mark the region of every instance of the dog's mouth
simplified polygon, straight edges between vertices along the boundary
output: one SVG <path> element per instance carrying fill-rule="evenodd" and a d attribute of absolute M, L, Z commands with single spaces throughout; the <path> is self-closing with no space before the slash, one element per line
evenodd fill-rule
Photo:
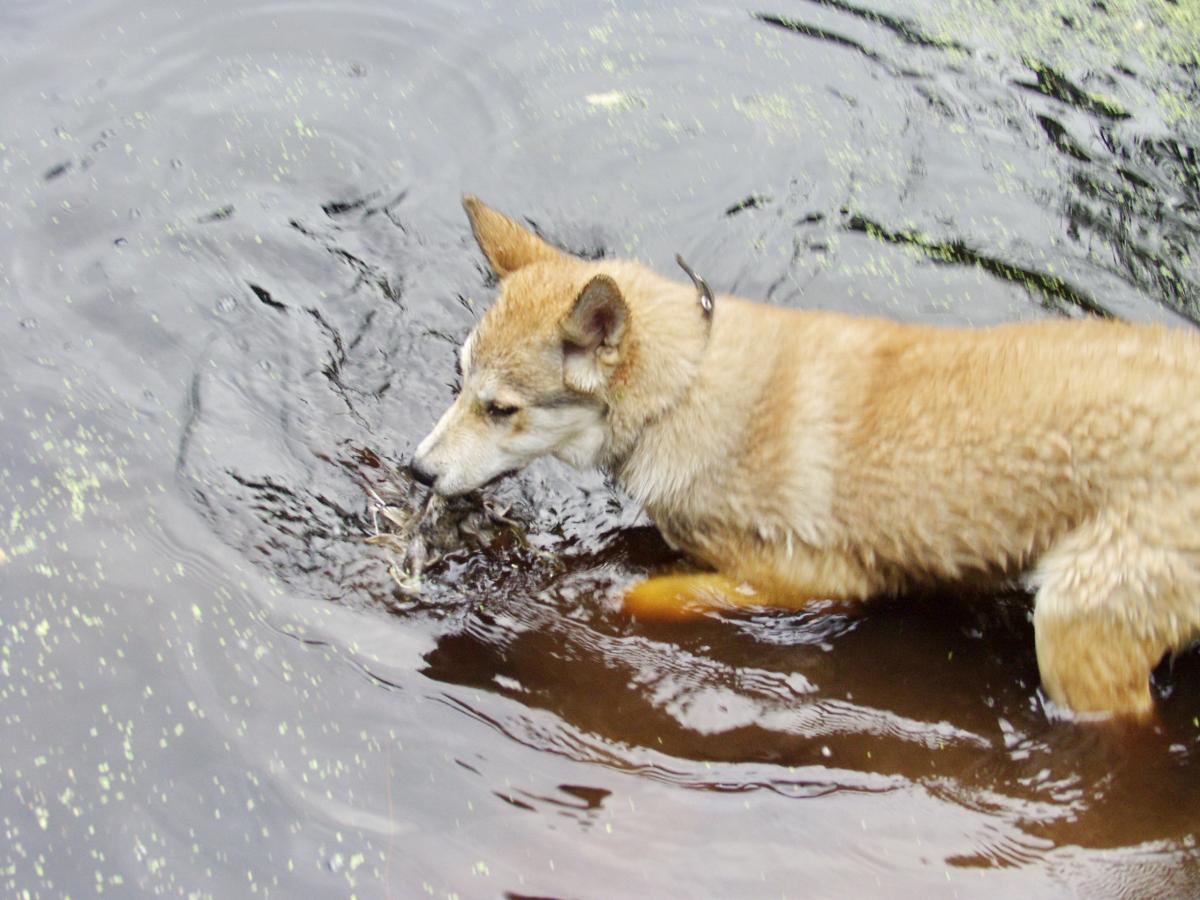
<path fill-rule="evenodd" d="M 473 493 L 481 493 L 486 489 L 506 478 L 517 474 L 519 469 L 515 468 L 512 468 L 502 471 L 470 491 L 465 492 L 455 496 L 463 496 Z"/>
<path fill-rule="evenodd" d="M 467 498 L 477 494 L 481 495 L 485 490 L 507 477 L 517 474 L 519 468 L 511 468 L 498 473 L 482 483 L 469 488 L 448 493 L 442 491 L 439 487 L 440 478 L 435 480 L 429 487 L 430 491 L 448 501 L 457 501 L 463 498 Z"/>

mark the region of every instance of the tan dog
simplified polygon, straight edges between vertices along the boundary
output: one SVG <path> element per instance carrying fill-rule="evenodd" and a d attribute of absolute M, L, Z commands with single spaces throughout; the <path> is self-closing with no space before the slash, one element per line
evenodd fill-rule
<path fill-rule="evenodd" d="M 1048 696 L 1070 710 L 1146 716 L 1153 710 L 1148 675 L 1165 653 L 1180 650 L 1200 634 L 1200 342 L 1194 334 L 1098 321 L 1043 321 L 977 330 L 922 327 L 831 313 L 785 310 L 721 295 L 709 316 L 695 286 L 671 281 L 627 260 L 591 262 L 568 256 L 471 196 L 464 202 L 476 239 L 501 282 L 500 297 L 479 322 L 461 350 L 462 391 L 414 455 L 413 471 L 443 495 L 462 494 L 544 455 L 606 470 L 644 507 L 667 539 L 719 573 L 651 579 L 628 592 L 625 605 L 638 615 L 669 615 L 727 603 L 797 606 L 817 597 L 853 599 L 898 592 L 920 583 L 976 577 L 1027 578 L 1036 591 L 1034 619 L 1039 667 Z"/>

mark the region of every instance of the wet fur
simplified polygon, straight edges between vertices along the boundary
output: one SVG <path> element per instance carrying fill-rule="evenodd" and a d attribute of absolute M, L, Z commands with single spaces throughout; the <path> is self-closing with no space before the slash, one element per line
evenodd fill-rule
<path fill-rule="evenodd" d="M 1149 672 L 1164 654 L 1182 649 L 1200 635 L 1200 466 L 1195 459 L 1200 430 L 1200 340 L 1190 332 L 1098 321 L 1043 321 L 980 329 L 932 328 L 825 312 L 785 310 L 721 295 L 709 328 L 693 288 L 628 261 L 587 262 L 562 253 L 471 197 L 466 205 L 478 243 L 501 279 L 501 294 L 463 347 L 464 390 L 414 458 L 447 494 L 469 490 L 542 454 L 606 469 L 645 509 L 667 539 L 721 574 L 698 580 L 693 596 L 675 580 L 666 592 L 652 580 L 629 594 L 634 609 L 672 609 L 719 595 L 745 603 L 733 586 L 748 582 L 755 602 L 797 606 L 816 596 L 856 600 L 928 582 L 980 577 L 1026 577 L 1036 592 L 1034 619 L 1038 660 L 1045 689 L 1057 704 L 1077 712 L 1150 714 Z M 518 410 L 503 422 L 485 412 L 497 396 Z"/>

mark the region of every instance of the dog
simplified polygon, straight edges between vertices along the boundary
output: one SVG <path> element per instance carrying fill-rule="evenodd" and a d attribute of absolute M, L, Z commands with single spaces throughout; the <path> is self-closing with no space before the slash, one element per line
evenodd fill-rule
<path fill-rule="evenodd" d="M 631 260 L 582 260 L 550 245 L 520 224 L 468 195 L 463 201 L 476 240 L 499 282 L 499 295 L 460 348 L 461 391 L 413 455 L 413 476 L 447 497 L 469 492 L 544 455 L 605 471 L 642 506 L 667 541 L 712 571 L 647 579 L 626 592 L 624 606 L 636 616 L 683 616 L 707 609 L 754 605 L 797 607 L 815 598 L 859 600 L 941 582 L 1021 579 L 1033 590 L 1036 655 L 1045 694 L 1067 714 L 1108 714 L 1142 720 L 1154 713 L 1149 674 L 1167 653 L 1177 653 L 1200 635 L 1200 338 L 1187 331 L 1095 319 L 1023 322 L 981 329 L 931 327 L 828 312 L 784 309 L 711 292 L 701 278 L 674 282 Z"/>

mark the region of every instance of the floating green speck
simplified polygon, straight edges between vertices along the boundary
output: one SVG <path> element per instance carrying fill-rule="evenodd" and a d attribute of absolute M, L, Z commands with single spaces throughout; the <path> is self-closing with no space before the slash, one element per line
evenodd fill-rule
<path fill-rule="evenodd" d="M 632 98 L 626 92 L 619 90 L 611 90 L 606 92 L 594 93 L 586 95 L 585 100 L 590 106 L 611 110 L 624 109 L 632 105 Z"/>

